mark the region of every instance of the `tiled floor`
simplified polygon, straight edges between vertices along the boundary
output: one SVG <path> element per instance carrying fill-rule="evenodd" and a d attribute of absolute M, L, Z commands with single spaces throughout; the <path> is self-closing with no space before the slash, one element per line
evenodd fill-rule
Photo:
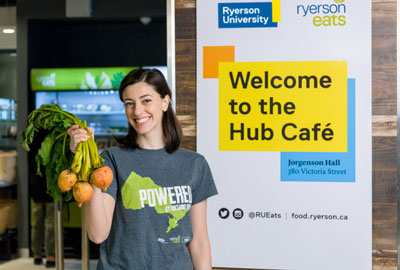
<path fill-rule="evenodd" d="M 13 260 L 0 264 L 0 270 L 41 270 L 56 269 L 54 268 L 45 268 L 45 264 L 37 266 L 33 264 L 33 258 L 18 258 Z M 81 270 L 81 260 L 73 259 L 65 259 L 64 262 L 64 270 Z M 90 263 L 90 270 L 95 270 L 97 265 L 97 260 L 91 260 Z"/>

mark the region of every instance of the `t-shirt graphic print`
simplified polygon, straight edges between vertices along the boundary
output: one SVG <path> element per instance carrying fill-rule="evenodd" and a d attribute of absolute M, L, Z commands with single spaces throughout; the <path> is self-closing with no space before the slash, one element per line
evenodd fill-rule
<path fill-rule="evenodd" d="M 182 186 L 162 187 L 155 184 L 153 180 L 149 177 L 143 177 L 132 171 L 122 188 L 121 193 L 123 204 L 126 209 L 139 210 L 149 207 L 154 208 L 157 214 L 161 215 L 160 218 L 169 218 L 168 227 L 165 232 L 167 233 L 171 230 L 179 226 L 179 221 L 187 214 L 190 209 L 192 201 L 192 195 L 190 185 Z"/>

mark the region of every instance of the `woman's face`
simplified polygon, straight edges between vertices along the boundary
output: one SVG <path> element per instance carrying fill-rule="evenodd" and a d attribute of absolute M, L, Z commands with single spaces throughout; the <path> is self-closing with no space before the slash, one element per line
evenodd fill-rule
<path fill-rule="evenodd" d="M 122 96 L 126 114 L 128 121 L 136 131 L 139 136 L 162 136 L 162 120 L 163 114 L 168 108 L 170 98 L 167 94 L 163 99 L 151 85 L 144 82 L 139 82 L 132 85 L 127 86 L 124 91 Z"/>

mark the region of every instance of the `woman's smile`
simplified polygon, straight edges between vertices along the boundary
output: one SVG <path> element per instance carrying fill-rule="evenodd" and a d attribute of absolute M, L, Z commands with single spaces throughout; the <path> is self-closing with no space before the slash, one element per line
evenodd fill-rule
<path fill-rule="evenodd" d="M 136 123 L 140 125 L 141 125 L 145 124 L 149 119 L 150 121 L 150 117 L 147 117 L 143 118 L 139 118 L 135 119 Z"/>

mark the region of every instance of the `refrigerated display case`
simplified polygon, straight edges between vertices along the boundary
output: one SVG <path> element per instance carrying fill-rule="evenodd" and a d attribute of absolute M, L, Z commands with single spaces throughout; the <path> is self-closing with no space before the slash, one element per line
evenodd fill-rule
<path fill-rule="evenodd" d="M 10 260 L 13 254 L 16 254 L 17 244 L 17 198 L 16 169 L 17 152 L 16 147 L 17 126 L 16 103 L 14 99 L 0 98 L 0 260 Z"/>
<path fill-rule="evenodd" d="M 17 108 L 16 107 L 16 100 L 10 99 L 0 98 L 0 150 L 15 150 L 16 148 L 17 122 L 16 124 L 17 119 L 16 112 Z"/>
<path fill-rule="evenodd" d="M 30 86 L 33 93 L 31 103 L 35 110 L 44 104 L 57 104 L 64 110 L 74 114 L 82 120 L 86 120 L 89 127 L 93 128 L 95 132 L 95 140 L 100 151 L 116 144 L 113 135 L 120 136 L 126 135 L 128 130 L 128 122 L 126 118 L 123 104 L 119 97 L 118 89 L 122 80 L 129 72 L 138 67 L 99 67 L 95 68 L 43 68 L 31 69 L 30 76 Z M 145 68 L 156 68 L 160 70 L 167 79 L 167 66 L 146 66 Z M 172 93 L 172 100 L 174 100 L 174 93 Z"/>
<path fill-rule="evenodd" d="M 95 139 L 100 151 L 115 144 L 113 139 L 113 135 L 121 136 L 126 134 L 128 129 L 128 123 L 126 119 L 123 104 L 120 100 L 119 97 L 118 91 L 112 90 L 100 90 L 94 91 L 57 91 L 35 92 L 35 108 L 39 108 L 42 104 L 57 104 L 64 110 L 74 114 L 83 121 L 86 120 L 88 124 L 95 132 Z"/>
<path fill-rule="evenodd" d="M 128 123 L 126 119 L 123 104 L 119 97 L 118 89 L 121 81 L 126 74 L 137 67 L 114 67 L 110 68 L 65 68 L 43 69 L 31 69 L 31 88 L 34 93 L 34 103 L 35 109 L 44 104 L 57 104 L 64 110 L 73 113 L 82 120 L 86 120 L 89 126 L 95 130 L 96 140 L 99 149 L 104 149 L 115 144 L 112 135 L 125 135 L 128 130 Z M 167 79 L 167 66 L 146 66 L 145 68 L 156 68 L 160 70 Z"/>
<path fill-rule="evenodd" d="M 113 135 L 125 135 L 128 129 L 128 123 L 126 119 L 123 104 L 121 101 L 117 90 L 123 77 L 136 67 L 114 67 L 110 68 L 65 68 L 43 69 L 31 69 L 31 88 L 34 93 L 34 105 L 35 109 L 44 104 L 57 104 L 64 110 L 72 113 L 82 120 L 86 120 L 89 126 L 95 130 L 95 136 L 99 151 L 115 144 L 113 139 Z"/>
<path fill-rule="evenodd" d="M 118 91 L 112 90 L 91 90 L 89 91 L 39 91 L 35 93 L 35 108 L 39 108 L 42 104 L 57 104 L 64 110 L 74 114 L 82 120 L 86 119 L 88 126 L 94 129 L 96 136 L 105 136 L 114 134 L 119 135 L 126 134 L 127 131 L 128 123 L 125 116 L 124 107 L 119 97 Z"/>

